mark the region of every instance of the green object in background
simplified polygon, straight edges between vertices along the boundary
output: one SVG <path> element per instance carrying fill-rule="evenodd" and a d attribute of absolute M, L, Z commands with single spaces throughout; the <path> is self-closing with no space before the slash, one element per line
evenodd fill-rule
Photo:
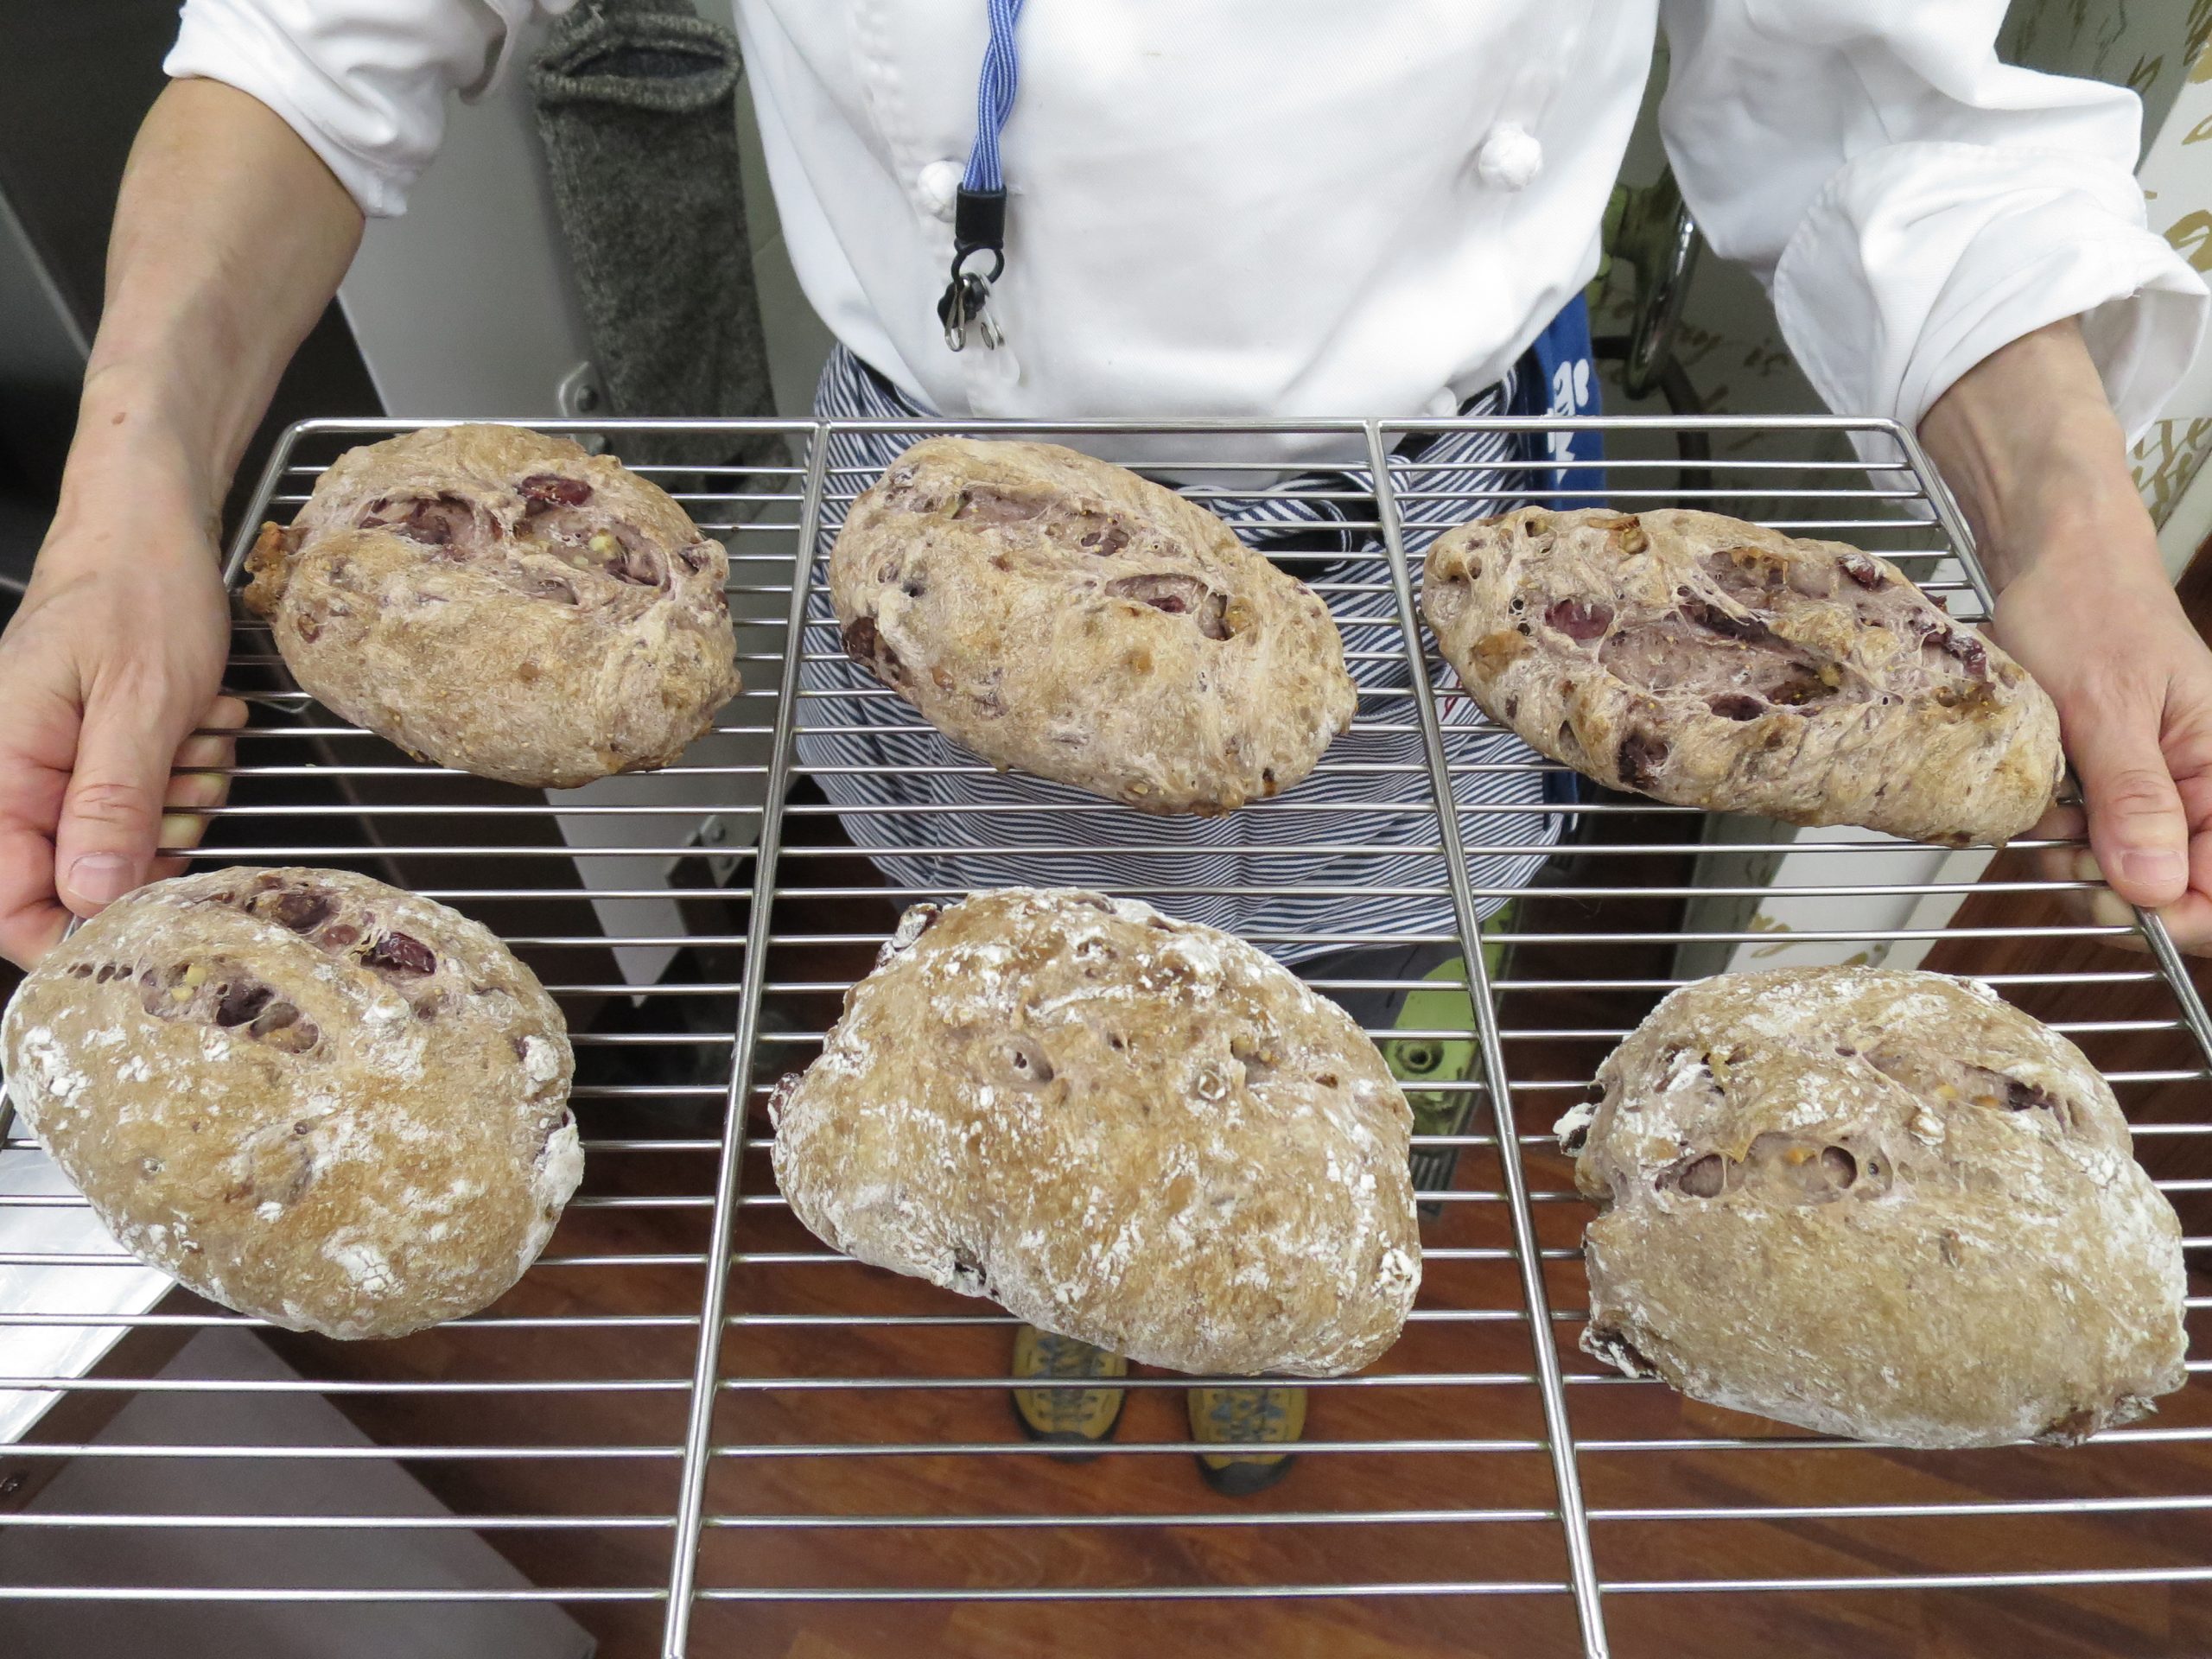
<path fill-rule="evenodd" d="M 1468 1084 L 1481 1076 L 1474 1007 L 1467 989 L 1465 958 L 1455 957 L 1439 964 L 1424 977 L 1423 987 L 1408 993 L 1394 1023 L 1395 1029 L 1427 1033 L 1465 1032 L 1468 1035 L 1387 1038 L 1378 1044 L 1386 1063 L 1404 1089 L 1414 1116 L 1414 1133 L 1420 1135 L 1462 1135 L 1471 1116 L 1476 1090 L 1428 1085 Z M 1432 1192 L 1449 1186 L 1459 1148 L 1417 1147 L 1410 1159 L 1415 1190 Z M 1503 972 L 1506 951 L 1503 944 L 1486 938 L 1484 949 L 1484 968 L 1493 981 Z M 1493 918 L 1493 925 L 1510 927 L 1518 904 L 1509 904 Z"/>
<path fill-rule="evenodd" d="M 1467 1091 L 1423 1090 L 1423 1083 L 1459 1082 L 1474 1077 L 1478 1069 L 1477 1044 L 1472 1038 L 1426 1036 L 1386 1039 L 1381 1046 L 1385 1061 L 1405 1090 L 1414 1112 L 1415 1134 L 1454 1134 L 1453 1120 L 1462 1114 L 1469 1100 Z M 1408 993 L 1395 1024 L 1399 1029 L 1428 1032 L 1473 1029 L 1475 1014 L 1465 986 L 1465 958 L 1455 957 L 1440 964 L 1425 977 L 1425 988 Z"/>

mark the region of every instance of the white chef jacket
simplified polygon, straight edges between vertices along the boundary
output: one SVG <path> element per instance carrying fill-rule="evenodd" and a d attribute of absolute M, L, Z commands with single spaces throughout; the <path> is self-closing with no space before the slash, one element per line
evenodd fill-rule
<path fill-rule="evenodd" d="M 1661 130 L 1684 194 L 1709 243 L 1768 283 L 1786 340 L 1832 409 L 1916 421 L 1955 378 L 1997 347 L 2045 323 L 2080 314 L 2113 403 L 2133 435 L 2181 378 L 2205 325 L 2205 286 L 2146 220 L 2134 178 L 2140 106 L 2127 90 L 2003 66 L 1993 51 L 2005 0 L 1032 0 L 1019 19 L 1020 92 L 1004 135 L 1009 268 L 990 301 L 1014 354 L 948 351 L 934 312 L 952 257 L 951 196 L 975 135 L 976 76 L 988 35 L 984 0 L 736 0 L 737 21 L 785 238 L 807 297 L 844 343 L 924 404 L 950 416 L 1433 416 L 1497 379 L 1597 266 L 1601 215 L 1642 97 L 1658 24 L 1668 29 L 1672 64 Z M 370 214 L 395 214 L 439 144 L 446 94 L 488 84 L 518 24 L 569 0 L 188 0 L 168 73 L 227 81 L 289 122 Z"/>

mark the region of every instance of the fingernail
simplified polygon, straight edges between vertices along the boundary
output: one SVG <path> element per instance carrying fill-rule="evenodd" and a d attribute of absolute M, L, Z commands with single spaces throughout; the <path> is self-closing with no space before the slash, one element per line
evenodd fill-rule
<path fill-rule="evenodd" d="M 2167 887 L 2185 879 L 2186 865 L 2182 855 L 2172 850 L 2139 849 L 2121 852 L 2120 858 L 2122 872 L 2130 880 L 2149 887 Z"/>
<path fill-rule="evenodd" d="M 2107 888 L 2091 894 L 2091 919 L 2095 925 L 2114 927 L 2133 927 L 2136 921 L 2135 911 L 2128 903 Z"/>
<path fill-rule="evenodd" d="M 105 905 L 124 895 L 134 885 L 130 861 L 119 855 L 100 854 L 80 856 L 71 865 L 67 882 L 71 896 L 91 904 Z"/>

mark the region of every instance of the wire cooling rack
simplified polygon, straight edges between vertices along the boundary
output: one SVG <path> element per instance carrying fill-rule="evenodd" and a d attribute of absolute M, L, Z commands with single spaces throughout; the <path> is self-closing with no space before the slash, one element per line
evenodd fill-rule
<path fill-rule="evenodd" d="M 0 1363 L 0 1389 L 51 1389 L 59 1402 L 0 1465 L 0 1600 L 210 1603 L 556 1602 L 618 1653 L 1121 1652 L 1136 1640 L 1224 1654 L 1823 1652 L 2044 1651 L 2200 1651 L 2212 1618 L 2188 1586 L 2212 1580 L 2212 1415 L 2199 1374 L 2153 1418 L 2075 1448 L 1919 1454 L 1821 1440 L 1607 1374 L 1580 1354 L 1581 1203 L 1548 1132 L 1611 1046 L 1679 978 L 1680 948 L 1770 944 L 1759 927 L 1683 929 L 1683 905 L 1759 893 L 1700 862 L 1700 814 L 1628 797 L 1527 805 L 1516 845 L 1554 856 L 1535 889 L 1498 922 L 1461 852 L 1472 820 L 1436 810 L 1460 761 L 1433 692 L 1405 539 L 1498 476 L 1477 467 L 1410 469 L 1397 452 L 1444 429 L 1554 429 L 1571 423 L 931 426 L 1143 445 L 1202 498 L 1324 495 L 1380 545 L 1304 563 L 1340 613 L 1354 594 L 1389 596 L 1380 619 L 1344 621 L 1351 656 L 1421 664 L 1407 690 L 1363 697 L 1360 728 L 1417 736 L 1427 829 L 1414 845 L 1436 922 L 1421 934 L 1332 934 L 1338 945 L 1459 944 L 1474 978 L 1468 1018 L 1403 1035 L 1472 1046 L 1465 1132 L 1421 1139 L 1459 1160 L 1425 1227 L 1426 1281 L 1404 1339 L 1368 1374 L 1310 1383 L 1308 1433 L 1291 1477 L 1255 1498 L 1217 1497 L 1195 1475 L 1175 1376 L 1138 1370 L 1119 1436 L 1090 1459 L 1023 1441 L 1005 1400 L 1009 1320 L 993 1307 L 835 1256 L 794 1224 L 767 1173 L 765 1086 L 804 1062 L 913 889 L 890 889 L 849 846 L 794 741 L 813 696 L 875 698 L 888 725 L 920 731 L 907 709 L 845 663 L 818 600 L 830 523 L 873 474 L 835 461 L 833 439 L 870 424 L 785 424 L 796 464 L 772 469 L 657 469 L 705 530 L 727 540 L 747 689 L 721 721 L 755 757 L 677 768 L 753 833 L 715 849 L 737 874 L 721 881 L 689 835 L 696 804 L 557 800 L 421 766 L 333 719 L 290 686 L 262 625 L 239 612 L 230 683 L 251 705 L 223 807 L 194 862 L 340 863 L 410 885 L 493 925 L 547 982 L 576 1031 L 586 1182 L 538 1265 L 486 1313 L 397 1343 L 347 1345 L 264 1332 L 289 1374 L 257 1380 L 176 1375 L 171 1356 L 197 1330 L 254 1325 L 177 1292 L 148 1311 L 0 1314 L 0 1355 L 33 1330 L 87 1327 L 119 1338 L 85 1375 L 50 1381 Z M 1602 499 L 1620 509 L 1697 504 L 1883 550 L 1967 617 L 1987 603 L 1963 530 L 1907 434 L 1885 423 L 1598 421 L 1615 450 Z M 2135 958 L 2094 955 L 2126 925 L 1961 919 L 1948 928 L 1840 927 L 1794 942 L 1920 950 L 2037 1007 L 2104 1065 L 2202 1261 L 2212 1029 L 2164 934 Z M 115 1413 L 133 1399 L 262 1394 L 327 1399 L 361 1433 L 315 1444 L 132 1439 Z M 2012 870 L 1980 885 L 1899 878 L 1911 849 L 1756 835 L 1727 850 L 1816 859 L 1834 875 L 1792 890 L 1875 903 L 1947 893 L 2021 908 L 2082 885 Z M 408 423 L 311 422 L 283 438 L 228 566 L 232 586 L 257 521 L 289 514 L 332 456 Z M 40 1491 L 63 1467 L 188 1459 L 208 1483 L 156 1501 L 46 1502 Z M 380 1541 L 443 1530 L 488 1538 L 518 1573 L 440 1578 L 381 1565 Z M 372 1514 L 315 1498 L 334 1465 L 396 1459 L 443 1510 Z M 577 874 L 615 849 L 563 839 L 580 814 L 626 819 L 620 855 L 663 860 L 664 878 L 623 887 Z M 224 1568 L 126 1571 L 147 1540 L 176 1529 L 236 1536 Z M 286 1580 L 258 1564 L 281 1534 L 345 1539 L 351 1570 Z M 276 1507 L 218 1497 L 224 1471 L 276 1459 L 300 1497 Z M 1092 806 L 1068 809 L 1060 848 L 1029 850 L 1039 884 L 1080 873 Z M 660 433 L 749 423 L 544 423 L 636 454 Z M 114 1251 L 29 1249 L 0 1267 L 136 1271 Z M 1269 462 L 1272 435 L 1335 443 L 1353 476 Z M 612 953 L 672 944 L 683 951 L 659 982 L 632 984 Z M 1719 456 L 1682 474 L 1666 448 L 1694 424 Z M 1541 462 L 1507 461 L 1505 495 L 1550 493 Z M 67 1570 L 11 1571 L 7 1548 L 29 1538 Z M 78 1200 L 0 1192 L 0 1216 Z M 1338 807 L 1335 845 L 1362 847 L 1358 808 Z M 1243 810 L 1260 823 L 1301 806 L 1296 791 Z M 1410 988 L 1410 980 L 1321 981 L 1337 993 Z"/>

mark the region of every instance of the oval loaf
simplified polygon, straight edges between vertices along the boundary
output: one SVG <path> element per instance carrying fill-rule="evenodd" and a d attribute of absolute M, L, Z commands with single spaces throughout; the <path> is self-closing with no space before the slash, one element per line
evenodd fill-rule
<path fill-rule="evenodd" d="M 111 906 L 50 953 L 19 988 L 3 1021 L 8 1084 L 23 1119 L 124 1248 L 219 1303 L 287 1327 L 342 1338 L 391 1337 L 480 1309 L 512 1286 L 539 1253 L 581 1177 L 583 1154 L 567 1100 L 573 1062 L 561 1014 L 534 977 L 487 930 L 450 910 L 343 870 L 229 868 L 155 883 Z"/>
<path fill-rule="evenodd" d="M 1828 1433 L 1929 1448 L 1984 1446 L 2030 1438 L 2068 1444 L 2140 1415 L 2184 1380 L 2183 1263 L 2176 1215 L 2133 1157 L 2128 1128 L 2107 1084 L 2074 1046 L 1978 984 L 1932 974 L 1840 966 L 1723 976 L 1670 995 L 1599 1069 L 1600 1098 L 1560 1122 L 1580 1189 L 1601 1207 L 1585 1237 L 1592 1308 L 1583 1346 L 1631 1374 L 1657 1374 L 1692 1397 Z"/>
<path fill-rule="evenodd" d="M 1886 561 L 1840 543 L 1801 540 L 1718 514 L 1668 510 L 1633 514 L 1526 508 L 1446 533 L 1427 554 L 1421 606 L 1446 658 L 1482 709 L 1538 750 L 1609 785 L 1681 804 L 1766 816 L 1802 824 L 1853 823 L 1903 836 L 1948 842 L 2000 842 L 2028 830 L 2049 804 L 2063 767 L 2056 713 L 2048 696 L 2012 658 L 1929 600 Z"/>
<path fill-rule="evenodd" d="M 1408 1166 L 1409 1110 L 1395 1079 L 1354 1020 L 1255 949 L 1221 932 L 1161 917 L 1143 904 L 1071 890 L 1010 889 L 909 911 L 874 974 L 855 988 L 820 1058 L 773 1096 L 775 1176 L 795 1213 L 817 1236 L 860 1260 L 995 1300 L 1024 1320 L 1147 1363 L 1196 1373 L 1337 1375 L 1369 1364 L 1395 1341 L 1419 1287 L 1420 1252 Z"/>
<path fill-rule="evenodd" d="M 562 787 L 673 762 L 740 687 L 724 587 L 728 557 L 658 486 L 566 439 L 500 425 L 428 429 L 346 452 L 321 476 L 289 529 L 266 524 L 249 559 L 248 607 L 270 619 L 278 650 L 301 686 L 335 713 L 438 765 L 531 786 Z"/>
<path fill-rule="evenodd" d="M 831 552 L 830 589 L 846 651 L 944 733 L 997 766 L 1026 770 L 1148 812 L 1217 814 L 1281 791 L 1303 778 L 1351 721 L 1357 699 L 1335 624 L 1319 597 L 1243 544 L 1213 513 L 1130 472 L 1052 444 L 935 438 L 910 448 L 855 505 Z"/>

